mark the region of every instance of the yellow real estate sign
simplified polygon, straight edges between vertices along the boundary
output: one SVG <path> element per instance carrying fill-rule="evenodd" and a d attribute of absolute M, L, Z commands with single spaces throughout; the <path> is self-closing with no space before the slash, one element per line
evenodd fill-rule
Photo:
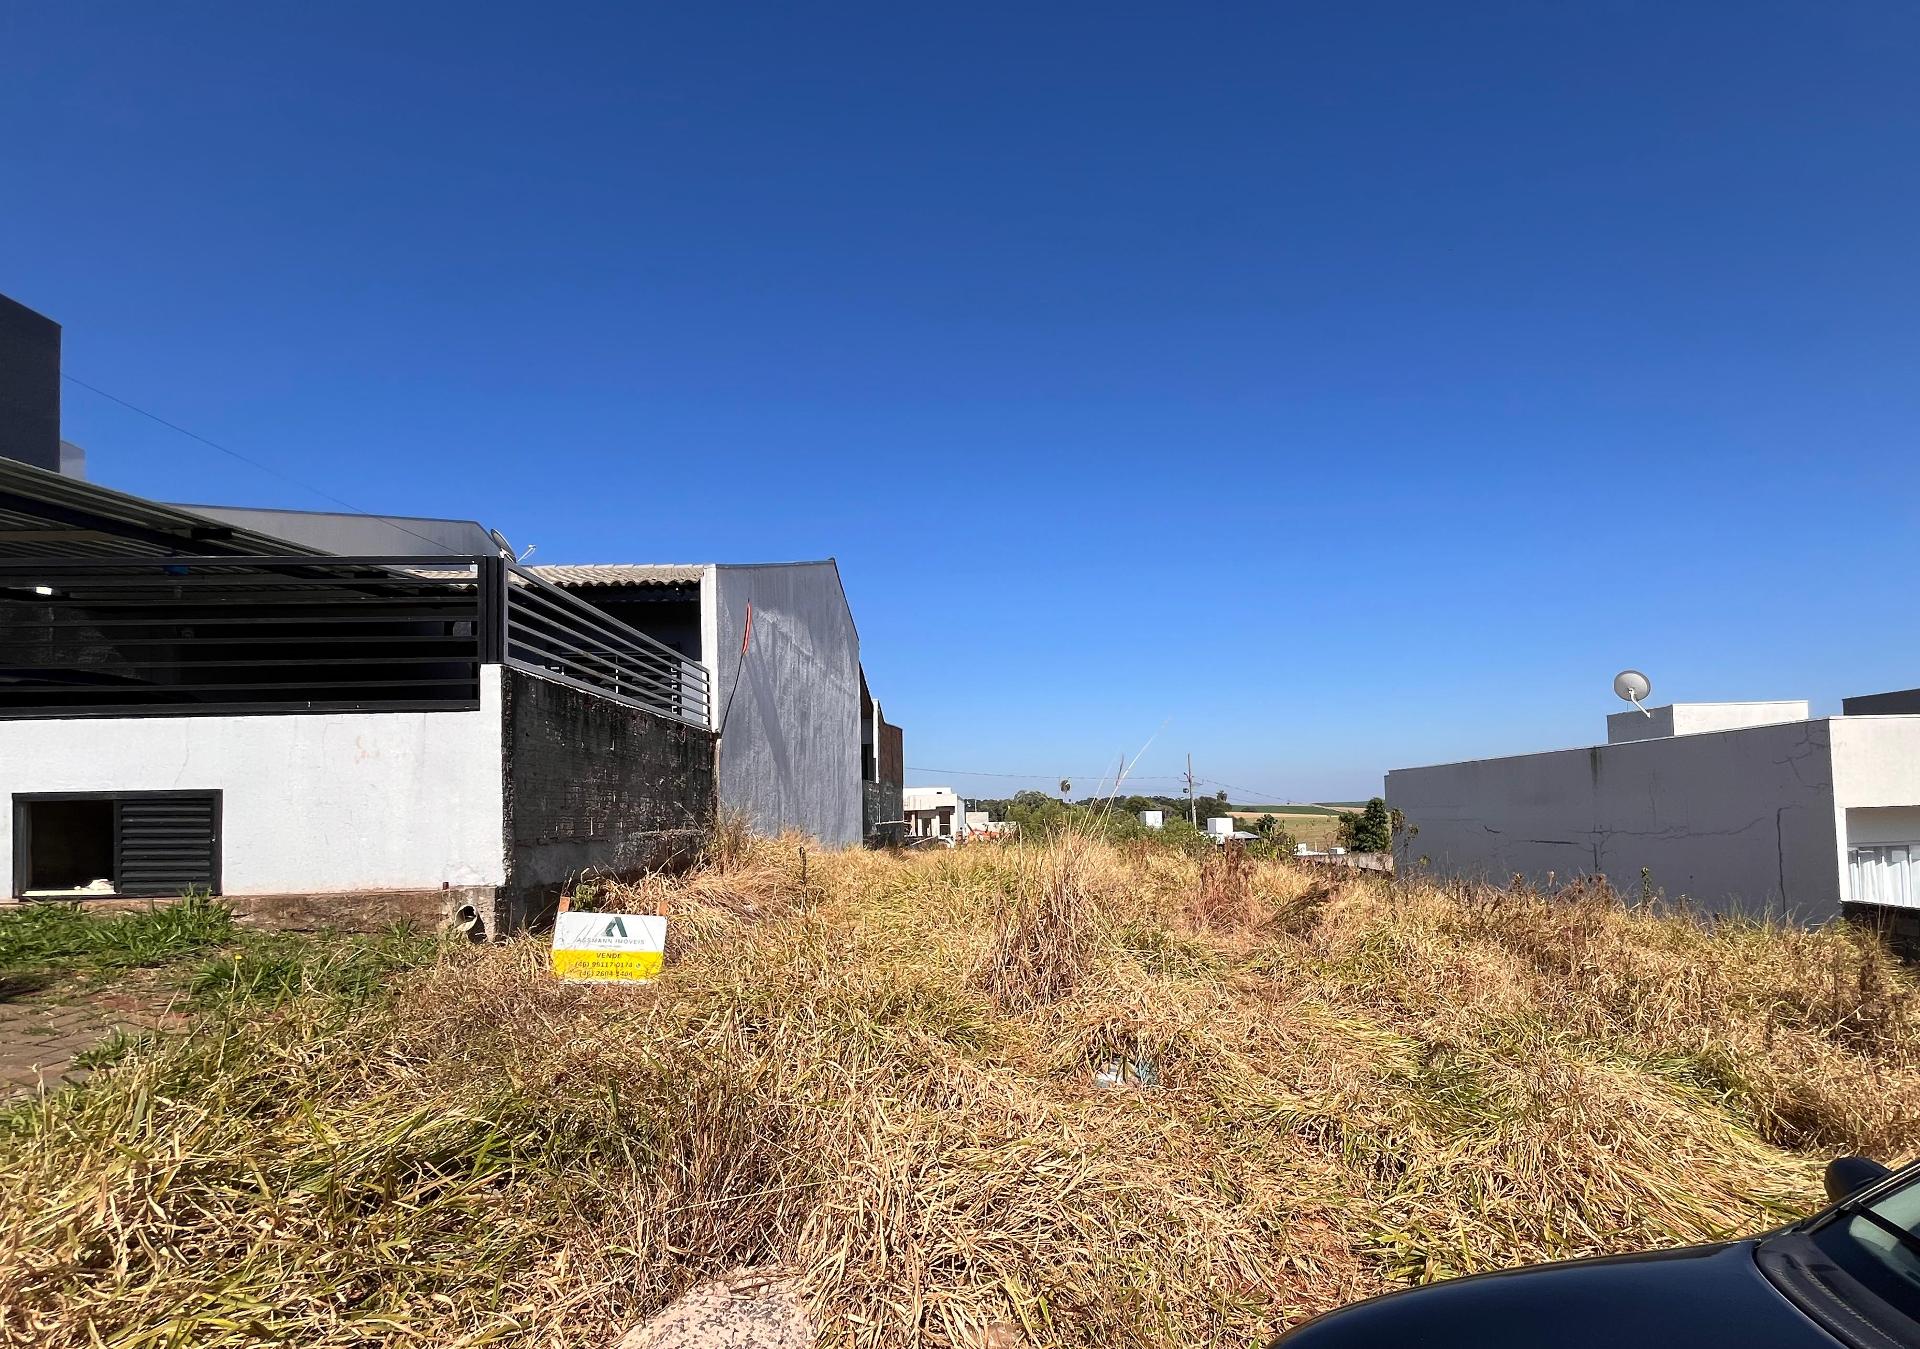
<path fill-rule="evenodd" d="M 556 915 L 551 963 L 555 974 L 563 980 L 597 982 L 642 982 L 656 977 L 663 967 L 666 918 L 647 915 L 566 912 Z"/>

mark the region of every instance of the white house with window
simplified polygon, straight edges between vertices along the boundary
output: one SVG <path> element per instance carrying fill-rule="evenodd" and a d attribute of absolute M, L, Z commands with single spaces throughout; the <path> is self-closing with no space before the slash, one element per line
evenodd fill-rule
<path fill-rule="evenodd" d="M 1517 875 L 1539 884 L 1601 874 L 1629 896 L 1649 887 L 1711 911 L 1822 921 L 1854 906 L 1920 911 L 1920 711 L 1811 718 L 1805 702 L 1675 704 L 1610 716 L 1608 744 L 1399 770 L 1387 775 L 1387 800 L 1413 828 L 1398 840 L 1398 864 L 1442 876 L 1503 882 Z"/>
<path fill-rule="evenodd" d="M 950 787 L 942 786 L 904 787 L 903 794 L 903 817 L 910 837 L 964 837 L 968 832 L 963 802 Z"/>

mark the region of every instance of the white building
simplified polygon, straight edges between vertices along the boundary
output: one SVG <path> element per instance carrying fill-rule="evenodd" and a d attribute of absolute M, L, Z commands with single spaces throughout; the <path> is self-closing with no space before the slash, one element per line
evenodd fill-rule
<path fill-rule="evenodd" d="M 903 813 L 909 837 L 963 837 L 967 834 L 966 814 L 963 803 L 951 788 L 943 786 L 910 786 L 903 789 Z"/>
<path fill-rule="evenodd" d="M 1503 882 L 1516 875 L 1537 883 L 1601 874 L 1630 896 L 1645 884 L 1713 911 L 1824 921 L 1850 903 L 1920 909 L 1920 714 L 1852 715 L 1813 719 L 1805 702 L 1675 704 L 1611 716 L 1606 745 L 1399 770 L 1387 774 L 1386 798 L 1413 829 L 1397 841 L 1397 863 L 1445 876 Z"/>
<path fill-rule="evenodd" d="M 1257 841 L 1260 835 L 1239 829 L 1237 820 L 1232 816 L 1216 816 L 1207 818 L 1205 822 L 1205 832 L 1208 839 L 1215 844 L 1224 845 L 1230 842 L 1244 842 Z"/>

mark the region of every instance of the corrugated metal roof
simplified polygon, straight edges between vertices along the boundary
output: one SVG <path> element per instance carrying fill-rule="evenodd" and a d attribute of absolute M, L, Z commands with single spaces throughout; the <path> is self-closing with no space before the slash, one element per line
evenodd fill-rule
<path fill-rule="evenodd" d="M 563 587 L 672 585 L 699 582 L 707 568 L 697 564 L 545 564 L 526 568 L 542 580 Z"/>
<path fill-rule="evenodd" d="M 480 523 L 471 520 L 383 514 L 222 506 L 180 502 L 176 507 L 231 525 L 288 540 L 304 547 L 338 555 L 443 556 L 459 557 L 490 556 L 499 552 L 501 546 Z"/>
<path fill-rule="evenodd" d="M 0 457 L 0 557 L 99 557 L 232 554 L 296 554 L 314 552 L 281 539 Z"/>

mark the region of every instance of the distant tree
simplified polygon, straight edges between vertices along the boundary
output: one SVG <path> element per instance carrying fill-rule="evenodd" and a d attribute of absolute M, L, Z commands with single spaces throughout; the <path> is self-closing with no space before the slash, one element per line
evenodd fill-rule
<path fill-rule="evenodd" d="M 1039 835 L 1059 825 L 1068 818 L 1071 808 L 1053 796 L 1036 790 L 1018 792 L 1009 803 L 1006 818 L 1018 826 L 1023 835 Z"/>
<path fill-rule="evenodd" d="M 1279 821 L 1272 813 L 1260 815 L 1254 826 L 1255 831 L 1264 837 L 1272 835 L 1279 826 Z"/>
<path fill-rule="evenodd" d="M 1262 831 L 1259 840 L 1249 846 L 1250 854 L 1256 857 L 1271 858 L 1292 858 L 1297 855 L 1298 841 L 1290 832 L 1276 824 L 1274 828 Z"/>
<path fill-rule="evenodd" d="M 1207 836 L 1203 831 L 1190 823 L 1186 814 L 1186 803 L 1182 799 L 1178 813 L 1167 814 L 1163 829 L 1156 835 L 1163 844 L 1176 850 L 1197 857 L 1214 855 L 1217 846 Z"/>
<path fill-rule="evenodd" d="M 1392 819 L 1384 799 L 1376 796 L 1370 799 L 1359 812 L 1343 814 L 1337 827 L 1341 845 L 1354 852 L 1386 852 L 1392 849 Z"/>

